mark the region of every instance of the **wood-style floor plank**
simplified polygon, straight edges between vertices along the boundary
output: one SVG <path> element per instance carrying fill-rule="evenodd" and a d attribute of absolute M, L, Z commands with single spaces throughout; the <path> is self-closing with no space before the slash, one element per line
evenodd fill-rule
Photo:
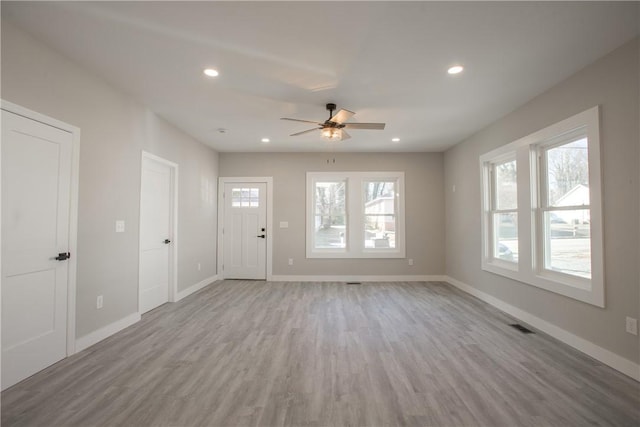
<path fill-rule="evenodd" d="M 55 364 L 2 393 L 2 426 L 415 426 L 640 426 L 640 384 L 542 333 L 523 334 L 508 326 L 515 321 L 500 311 L 442 282 L 365 283 L 357 286 L 340 283 L 294 283 L 247 281 L 220 281 L 179 302 L 162 306 L 143 316 L 142 321 L 80 353 Z"/>

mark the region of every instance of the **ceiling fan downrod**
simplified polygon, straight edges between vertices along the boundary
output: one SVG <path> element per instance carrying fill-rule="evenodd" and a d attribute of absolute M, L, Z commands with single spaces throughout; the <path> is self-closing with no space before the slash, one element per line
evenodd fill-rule
<path fill-rule="evenodd" d="M 329 117 L 329 121 L 333 116 L 333 112 L 337 107 L 335 103 L 327 103 L 326 105 L 326 109 L 330 112 Z"/>

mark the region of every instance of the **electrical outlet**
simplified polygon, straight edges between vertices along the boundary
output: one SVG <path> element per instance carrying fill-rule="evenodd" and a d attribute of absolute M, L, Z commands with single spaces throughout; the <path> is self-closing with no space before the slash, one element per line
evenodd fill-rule
<path fill-rule="evenodd" d="M 414 264 L 414 260 L 412 259 L 408 259 L 408 264 L 409 266 L 413 266 Z"/>
<path fill-rule="evenodd" d="M 200 271 L 201 271 L 201 263 L 197 263 L 197 270 Z"/>
<path fill-rule="evenodd" d="M 103 308 L 103 296 L 101 295 L 100 294 L 97 298 L 96 306 L 98 310 L 99 309 Z"/>
<path fill-rule="evenodd" d="M 288 265 L 293 265 L 293 258 L 289 258 L 288 261 Z"/>
<path fill-rule="evenodd" d="M 634 335 L 638 335 L 638 330 L 637 319 L 629 317 L 626 317 L 626 332 Z"/>
<path fill-rule="evenodd" d="M 123 220 L 117 220 L 115 223 L 115 230 L 117 233 L 121 233 L 125 231 L 125 221 Z"/>

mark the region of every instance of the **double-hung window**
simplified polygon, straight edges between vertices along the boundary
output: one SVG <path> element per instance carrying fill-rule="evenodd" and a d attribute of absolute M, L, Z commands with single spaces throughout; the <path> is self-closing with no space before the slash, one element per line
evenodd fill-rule
<path fill-rule="evenodd" d="M 604 287 L 599 128 L 599 108 L 595 107 L 480 156 L 482 187 L 482 269 L 598 306 L 604 307 Z"/>
<path fill-rule="evenodd" d="M 588 139 L 585 128 L 581 128 L 538 145 L 539 172 L 539 205 L 537 223 L 540 229 L 537 234 L 540 251 L 540 269 L 547 273 L 558 273 L 581 278 L 590 279 L 592 266 L 591 259 L 590 192 L 588 159 L 589 155 Z"/>
<path fill-rule="evenodd" d="M 518 222 L 517 199 L 517 166 L 515 157 L 509 155 L 505 158 L 489 163 L 490 183 L 491 187 L 489 193 L 490 201 L 489 218 L 490 236 L 490 253 L 491 259 L 507 268 L 517 268 L 518 254 Z"/>
<path fill-rule="evenodd" d="M 405 254 L 404 218 L 404 172 L 308 172 L 307 177 L 307 258 L 402 258 Z"/>

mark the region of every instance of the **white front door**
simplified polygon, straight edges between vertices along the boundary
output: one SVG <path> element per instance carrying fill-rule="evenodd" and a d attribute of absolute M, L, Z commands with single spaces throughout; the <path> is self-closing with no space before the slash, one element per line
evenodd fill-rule
<path fill-rule="evenodd" d="M 73 138 L 72 133 L 2 110 L 2 286 L 2 390 L 66 357 L 67 325 L 68 262 L 71 176 Z"/>
<path fill-rule="evenodd" d="M 172 167 L 162 162 L 149 158 L 143 158 L 141 176 L 140 231 L 139 301 L 139 309 L 141 314 L 151 310 L 169 301 L 170 265 L 171 246 L 173 238 L 172 215 L 173 208 L 172 198 L 173 192 Z"/>
<path fill-rule="evenodd" d="M 224 211 L 223 234 L 224 241 L 223 278 L 266 280 L 266 242 L 267 238 L 266 221 L 266 183 L 237 183 L 224 183 Z"/>

